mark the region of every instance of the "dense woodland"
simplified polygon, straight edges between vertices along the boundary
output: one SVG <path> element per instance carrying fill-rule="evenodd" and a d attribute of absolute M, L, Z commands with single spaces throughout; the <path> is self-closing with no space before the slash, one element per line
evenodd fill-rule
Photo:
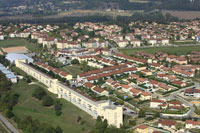
<path fill-rule="evenodd" d="M 169 14 L 163 15 L 162 13 L 158 12 L 155 12 L 146 14 L 140 13 L 136 13 L 133 15 L 129 17 L 127 16 L 119 16 L 115 18 L 113 18 L 109 16 L 95 15 L 91 16 L 73 17 L 67 17 L 59 18 L 55 19 L 51 18 L 48 19 L 36 18 L 29 20 L 21 20 L 23 19 L 17 20 L 8 20 L 0 21 L 0 24 L 4 24 L 5 25 L 11 22 L 11 23 L 15 24 L 20 23 L 24 23 L 41 24 L 62 24 L 64 23 L 73 24 L 77 22 L 106 22 L 112 24 L 120 23 L 122 24 L 126 24 L 132 21 L 139 21 L 146 22 L 146 21 L 150 22 L 165 23 L 177 21 L 182 21 L 177 18 L 172 16 Z"/>
<path fill-rule="evenodd" d="M 136 2 L 132 3 L 128 1 L 130 0 L 78 0 L 81 2 L 78 2 L 75 0 L 33 0 L 35 1 L 29 0 L 0 0 L 0 7 L 6 9 L 10 7 L 22 6 L 26 5 L 27 6 L 38 6 L 36 5 L 41 4 L 45 5 L 49 2 L 54 3 L 52 4 L 56 7 L 58 7 L 61 9 L 105 9 L 109 8 L 113 9 L 132 10 L 140 10 L 161 9 L 180 10 L 200 10 L 200 0 L 195 0 L 192 2 L 189 0 L 147 0 L 150 2 L 146 3 L 138 3 Z M 64 4 L 61 2 L 66 1 L 68 2 L 68 4 Z M 44 8 L 48 9 L 48 5 Z M 76 1 L 71 3 L 70 4 L 71 1 Z"/>

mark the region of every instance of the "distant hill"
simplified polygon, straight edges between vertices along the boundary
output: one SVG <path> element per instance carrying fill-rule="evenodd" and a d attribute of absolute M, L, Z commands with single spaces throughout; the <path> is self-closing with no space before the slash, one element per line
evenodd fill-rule
<path fill-rule="evenodd" d="M 160 10 L 175 10 L 196 11 L 200 11 L 200 0 L 129 0 L 77 0 L 0 0 L 0 16 L 7 15 L 31 14 L 56 14 L 57 12 L 77 9 L 86 10 L 84 9 L 97 10 L 95 9 L 102 10 L 142 10 L 149 11 L 157 9 Z"/>

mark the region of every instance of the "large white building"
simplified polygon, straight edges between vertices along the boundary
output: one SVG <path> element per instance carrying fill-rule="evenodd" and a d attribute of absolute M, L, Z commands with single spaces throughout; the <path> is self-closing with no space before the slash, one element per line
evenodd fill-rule
<path fill-rule="evenodd" d="M 113 125 L 119 128 L 123 123 L 123 111 L 121 106 L 118 106 L 112 105 L 110 101 L 97 101 L 81 93 L 74 89 L 69 87 L 64 84 L 60 83 L 57 79 L 54 79 L 46 74 L 41 72 L 29 65 L 19 60 L 20 61 L 16 61 L 16 66 L 24 71 L 28 74 L 35 78 L 39 81 L 46 85 L 48 88 L 49 86 L 48 91 L 58 95 L 58 98 L 63 98 L 72 103 L 92 116 L 94 117 L 92 118 L 97 118 L 97 116 L 99 116 L 104 119 L 107 119 L 109 125 Z"/>
<path fill-rule="evenodd" d="M 11 53 L 7 54 L 5 58 L 6 58 L 10 63 L 15 64 L 17 59 L 18 62 L 19 60 L 25 63 L 32 63 L 33 61 L 33 59 L 23 54 L 22 54 Z"/>

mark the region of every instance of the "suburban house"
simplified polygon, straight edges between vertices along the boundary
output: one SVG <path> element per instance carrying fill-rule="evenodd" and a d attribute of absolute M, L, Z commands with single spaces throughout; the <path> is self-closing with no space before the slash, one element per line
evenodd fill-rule
<path fill-rule="evenodd" d="M 188 90 L 187 88 L 184 92 L 184 95 L 187 96 L 191 96 L 196 98 L 200 98 L 200 89 L 190 88 Z"/>
<path fill-rule="evenodd" d="M 140 95 L 140 100 L 151 100 L 152 98 L 152 94 L 148 92 L 141 92 Z"/>
<path fill-rule="evenodd" d="M 108 95 L 108 91 L 107 91 L 102 88 L 98 86 L 96 86 L 93 84 L 89 82 L 87 82 L 83 84 L 83 86 L 91 90 L 99 95 Z"/>
<path fill-rule="evenodd" d="M 114 81 L 111 79 L 107 79 L 106 82 L 106 84 L 112 88 L 114 91 L 114 89 L 118 89 L 122 87 L 121 86 L 118 82 Z"/>
<path fill-rule="evenodd" d="M 122 91 L 127 92 L 128 92 L 133 88 L 131 86 L 124 84 L 122 86 L 121 84 Z"/>
<path fill-rule="evenodd" d="M 149 129 L 148 126 L 144 125 L 140 125 L 136 127 L 135 130 L 136 133 L 149 133 Z"/>
<path fill-rule="evenodd" d="M 177 122 L 173 120 L 164 120 L 160 119 L 159 121 L 158 119 L 158 127 L 166 129 L 164 128 L 170 128 L 174 129 L 177 127 L 175 127 L 177 123 Z"/>
<path fill-rule="evenodd" d="M 166 108 L 167 107 L 167 103 L 163 100 L 156 99 L 152 99 L 150 102 L 150 107 L 153 108 Z"/>
<path fill-rule="evenodd" d="M 178 80 L 174 80 L 172 83 L 175 85 L 182 87 L 185 87 L 186 85 L 186 83 Z"/>
<path fill-rule="evenodd" d="M 181 109 L 183 106 L 181 102 L 177 101 L 170 101 L 169 103 L 168 101 L 169 108 L 172 109 Z"/>
<path fill-rule="evenodd" d="M 200 121 L 188 120 L 186 120 L 185 123 L 185 128 L 188 129 L 200 129 Z"/>

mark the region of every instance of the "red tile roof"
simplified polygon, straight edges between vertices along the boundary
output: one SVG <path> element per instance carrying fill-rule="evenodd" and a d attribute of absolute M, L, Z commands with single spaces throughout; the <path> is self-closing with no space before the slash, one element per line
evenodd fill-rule
<path fill-rule="evenodd" d="M 55 68 L 53 71 L 55 73 L 60 74 L 62 71 L 58 69 Z"/>
<path fill-rule="evenodd" d="M 84 86 L 90 88 L 90 89 L 95 86 L 95 85 L 89 82 L 84 83 Z"/>
<path fill-rule="evenodd" d="M 68 75 L 70 75 L 66 72 L 62 71 L 60 74 L 61 76 L 66 77 Z"/>
<path fill-rule="evenodd" d="M 96 87 L 92 89 L 95 91 L 101 93 L 105 90 L 97 86 Z"/>
<path fill-rule="evenodd" d="M 156 99 L 152 99 L 151 102 L 162 103 L 164 103 L 164 100 Z"/>
<path fill-rule="evenodd" d="M 138 129 L 136 128 L 140 129 L 145 129 L 149 127 L 145 125 L 140 125 L 135 128 Z"/>
<path fill-rule="evenodd" d="M 151 96 L 152 94 L 148 92 L 142 92 L 141 95 L 146 96 Z"/>
<path fill-rule="evenodd" d="M 176 121 L 170 120 L 160 120 L 162 119 L 158 120 L 158 123 L 162 125 L 169 126 L 175 126 L 177 124 Z"/>

